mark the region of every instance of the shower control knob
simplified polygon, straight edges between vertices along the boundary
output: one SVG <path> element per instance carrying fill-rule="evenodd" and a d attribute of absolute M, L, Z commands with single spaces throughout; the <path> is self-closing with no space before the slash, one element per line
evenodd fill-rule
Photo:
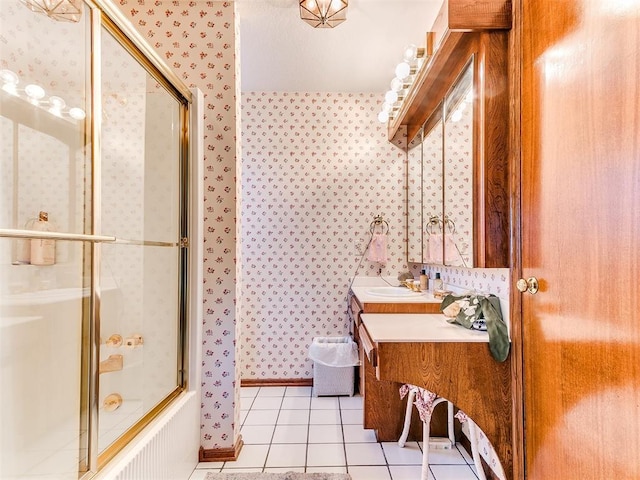
<path fill-rule="evenodd" d="M 522 293 L 527 292 L 533 295 L 537 293 L 539 289 L 538 281 L 536 277 L 530 277 L 526 280 L 523 278 L 519 279 L 516 284 L 516 288 Z"/>

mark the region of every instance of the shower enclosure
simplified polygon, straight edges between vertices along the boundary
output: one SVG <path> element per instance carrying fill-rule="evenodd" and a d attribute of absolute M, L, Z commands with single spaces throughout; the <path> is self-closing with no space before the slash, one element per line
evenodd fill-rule
<path fill-rule="evenodd" d="M 62 480 L 91 477 L 186 387 L 185 357 L 187 277 L 188 117 L 191 94 L 130 30 L 108 3 L 68 0 L 56 11 L 44 11 L 36 5 L 52 6 L 59 2 L 4 0 L 0 1 L 0 398 L 0 478 L 53 478 Z"/>

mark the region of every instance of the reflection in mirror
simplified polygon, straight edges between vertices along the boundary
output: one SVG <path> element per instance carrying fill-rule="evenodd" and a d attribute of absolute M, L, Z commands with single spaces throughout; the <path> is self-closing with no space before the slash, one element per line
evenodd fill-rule
<path fill-rule="evenodd" d="M 446 97 L 444 106 L 445 122 L 444 153 L 444 214 L 443 220 L 444 238 L 444 265 L 473 267 L 473 165 L 474 143 L 473 139 L 474 113 L 473 78 L 474 65 L 473 58 L 465 68 L 455 84 Z"/>
<path fill-rule="evenodd" d="M 425 127 L 426 134 L 423 143 L 423 167 L 422 171 L 423 207 L 423 263 L 438 264 L 443 264 L 444 237 L 443 232 L 443 137 L 442 107 L 441 105 L 428 121 Z"/>
<path fill-rule="evenodd" d="M 422 130 L 412 140 L 408 145 L 407 188 L 407 246 L 408 262 L 413 263 L 422 263 L 422 197 Z"/>

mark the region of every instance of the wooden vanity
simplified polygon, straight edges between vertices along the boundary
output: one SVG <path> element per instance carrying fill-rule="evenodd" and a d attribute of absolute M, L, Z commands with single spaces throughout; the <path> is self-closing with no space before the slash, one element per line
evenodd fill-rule
<path fill-rule="evenodd" d="M 358 345 L 361 366 L 356 377 L 358 390 L 363 397 L 364 409 L 363 427 L 375 430 L 377 441 L 398 441 L 403 428 L 406 400 L 400 398 L 399 389 L 402 384 L 394 381 L 376 379 L 376 367 L 365 353 L 372 349 L 368 336 L 361 336 L 359 331 L 362 327 L 361 314 L 384 314 L 439 313 L 440 300 L 427 295 L 410 299 L 388 299 L 368 295 L 366 286 L 352 288 L 348 312 L 351 322 L 352 335 Z M 433 417 L 432 426 L 432 435 L 446 435 L 446 413 L 443 409 L 437 409 Z M 414 440 L 422 440 L 422 424 L 414 410 L 409 439 Z"/>
<path fill-rule="evenodd" d="M 448 323 L 443 314 L 371 314 L 365 313 L 360 315 L 359 337 L 362 349 L 367 359 L 365 373 L 368 388 L 373 381 L 407 383 L 423 387 L 451 401 L 455 406 L 469 415 L 485 434 L 493 446 L 508 478 L 512 478 L 511 380 L 509 362 L 500 363 L 494 360 L 488 349 L 488 333 L 468 330 L 460 326 Z M 375 422 L 384 420 L 375 417 L 372 428 L 379 429 Z M 365 389 L 365 411 L 369 404 L 366 399 L 369 390 Z"/>

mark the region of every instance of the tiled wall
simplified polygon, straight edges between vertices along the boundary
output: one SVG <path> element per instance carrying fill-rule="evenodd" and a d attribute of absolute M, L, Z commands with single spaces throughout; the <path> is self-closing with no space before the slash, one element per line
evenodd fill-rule
<path fill-rule="evenodd" d="M 388 248 L 389 260 L 384 267 L 383 275 L 395 275 L 406 268 L 404 237 L 404 214 L 405 152 L 388 143 L 386 126 L 377 122 L 380 94 L 302 93 L 278 93 L 250 92 L 242 96 L 242 176 L 242 250 L 243 304 L 241 324 L 241 373 L 243 379 L 263 379 L 312 378 L 311 362 L 307 357 L 309 344 L 314 336 L 341 335 L 347 332 L 345 313 L 349 279 L 354 275 L 370 236 L 369 228 L 374 216 L 380 214 L 389 222 Z M 380 265 L 364 259 L 358 275 L 376 275 Z"/>

